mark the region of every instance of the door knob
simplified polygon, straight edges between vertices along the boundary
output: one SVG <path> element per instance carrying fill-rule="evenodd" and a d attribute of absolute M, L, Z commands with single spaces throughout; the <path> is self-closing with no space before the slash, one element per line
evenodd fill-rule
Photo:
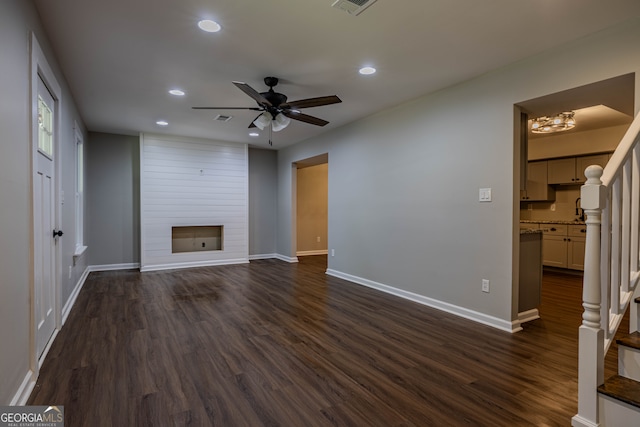
<path fill-rule="evenodd" d="M 63 231 L 59 230 L 55 230 L 54 228 L 53 233 L 53 237 L 55 238 L 63 235 Z"/>

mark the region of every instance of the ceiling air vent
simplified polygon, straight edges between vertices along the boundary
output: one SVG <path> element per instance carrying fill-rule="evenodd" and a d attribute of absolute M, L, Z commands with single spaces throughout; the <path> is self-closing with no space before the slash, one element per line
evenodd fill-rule
<path fill-rule="evenodd" d="M 331 6 L 342 10 L 352 15 L 358 15 L 364 11 L 367 8 L 378 0 L 336 0 Z"/>
<path fill-rule="evenodd" d="M 215 120 L 219 121 L 226 122 L 232 119 L 232 116 L 222 115 L 221 116 L 220 114 L 215 117 Z"/>

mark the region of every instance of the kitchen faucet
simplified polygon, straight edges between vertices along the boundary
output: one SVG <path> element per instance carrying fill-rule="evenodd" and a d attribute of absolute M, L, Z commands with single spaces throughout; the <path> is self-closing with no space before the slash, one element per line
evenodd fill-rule
<path fill-rule="evenodd" d="M 585 216 L 584 209 L 583 209 L 579 207 L 579 203 L 581 199 L 581 197 L 578 197 L 575 202 L 576 210 L 576 215 L 580 221 L 585 221 Z"/>

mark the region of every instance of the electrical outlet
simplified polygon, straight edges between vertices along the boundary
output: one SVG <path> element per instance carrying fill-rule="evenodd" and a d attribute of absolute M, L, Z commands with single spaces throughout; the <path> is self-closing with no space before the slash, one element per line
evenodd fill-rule
<path fill-rule="evenodd" d="M 320 243 L 321 241 L 321 237 L 319 236 L 317 236 L 317 242 Z"/>
<path fill-rule="evenodd" d="M 331 256 L 334 257 L 335 255 L 335 249 L 331 249 Z"/>
<path fill-rule="evenodd" d="M 490 292 L 490 281 L 487 279 L 482 279 L 482 291 L 488 293 Z"/>

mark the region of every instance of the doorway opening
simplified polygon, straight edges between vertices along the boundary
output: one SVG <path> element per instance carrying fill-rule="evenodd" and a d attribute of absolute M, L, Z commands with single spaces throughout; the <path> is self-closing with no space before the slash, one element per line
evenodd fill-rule
<path fill-rule="evenodd" d="M 322 259 L 326 267 L 326 258 L 328 250 L 328 154 L 319 155 L 295 163 L 295 226 L 295 253 L 297 257 L 304 257 L 315 256 Z"/>
<path fill-rule="evenodd" d="M 519 182 L 519 199 L 515 199 L 514 215 L 519 224 L 520 233 L 538 232 L 541 243 L 541 263 L 533 269 L 540 272 L 540 288 L 558 286 L 558 278 L 567 277 L 581 278 L 584 265 L 585 227 L 584 214 L 580 207 L 580 189 L 585 180 L 584 169 L 591 164 L 605 165 L 631 123 L 634 115 L 635 84 L 636 76 L 632 73 L 517 103 L 515 107 L 515 152 L 520 154 L 513 164 L 519 169 L 515 174 L 515 182 Z M 514 240 L 514 307 L 519 309 L 517 296 L 523 292 L 523 286 L 531 277 L 523 277 L 523 273 L 530 267 L 525 264 L 532 259 L 521 257 L 522 245 L 516 236 Z M 534 122 L 545 122 L 537 119 L 552 118 L 564 114 L 571 114 L 575 121 L 573 129 L 556 132 L 534 132 Z M 514 310 L 517 315 L 522 310 Z M 544 310 L 539 315 L 544 318 Z"/>

